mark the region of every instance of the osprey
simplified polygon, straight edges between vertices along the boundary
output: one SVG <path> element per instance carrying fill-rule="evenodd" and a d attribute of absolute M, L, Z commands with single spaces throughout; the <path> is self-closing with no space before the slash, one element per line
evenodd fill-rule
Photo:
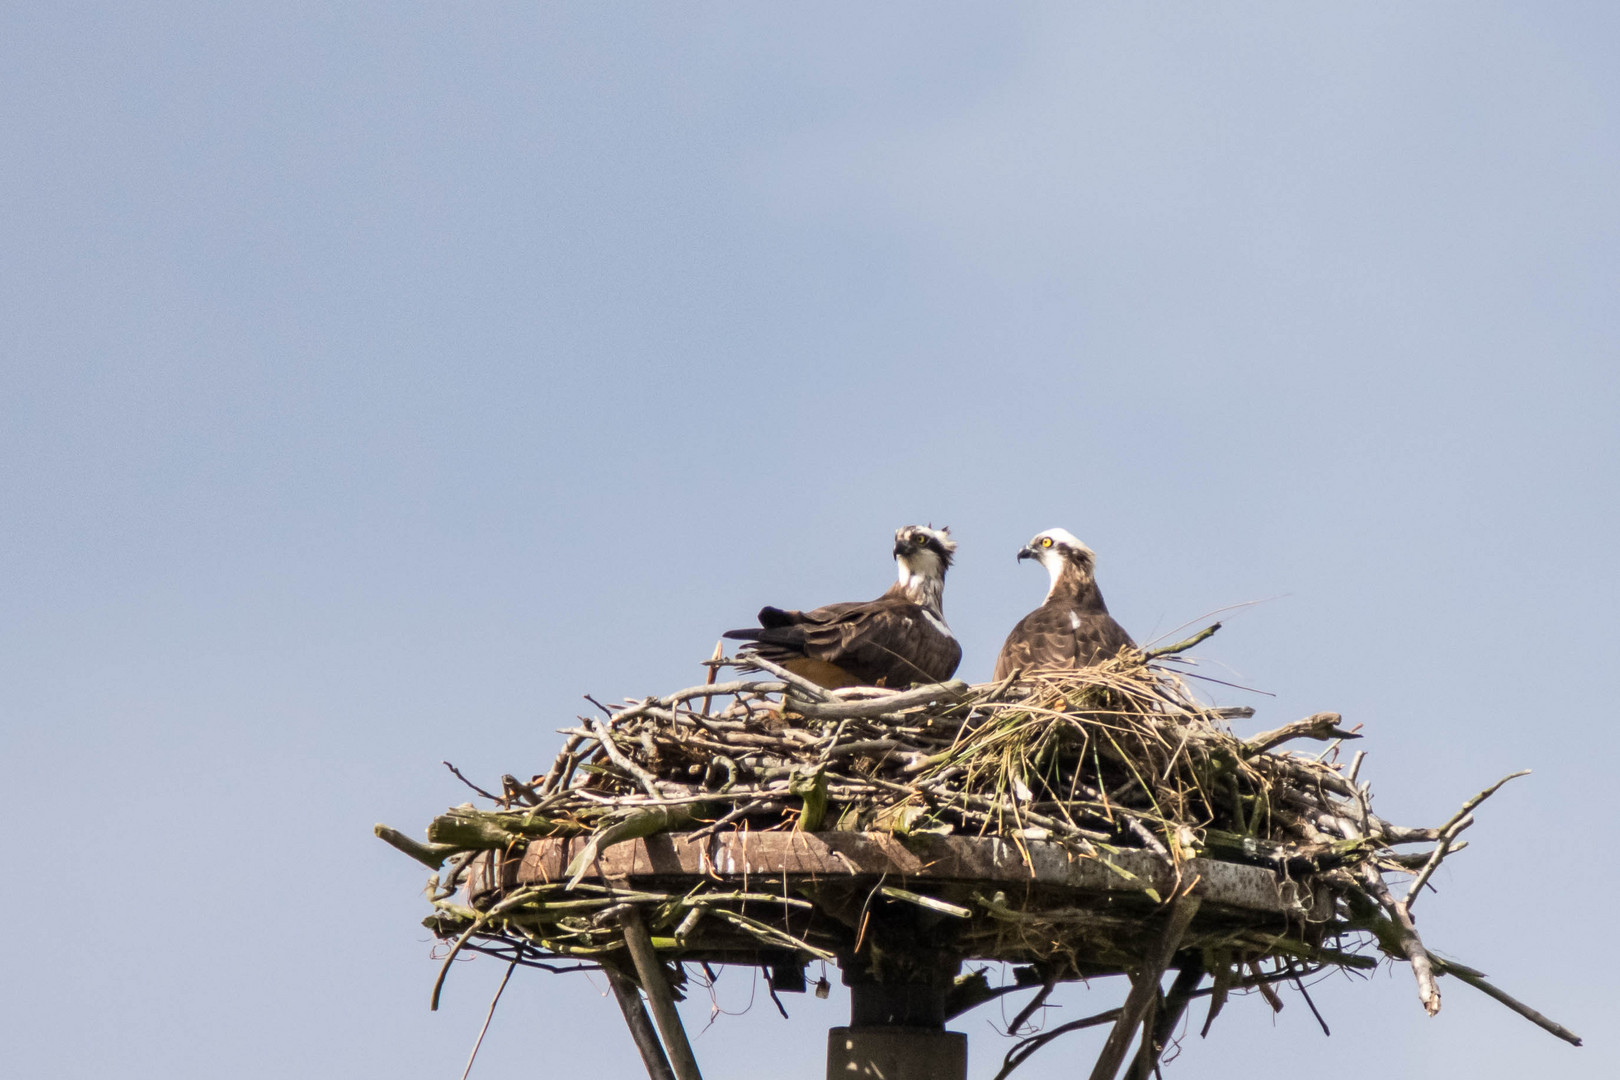
<path fill-rule="evenodd" d="M 1095 581 L 1095 553 L 1069 532 L 1061 528 L 1044 531 L 1018 552 L 1018 559 L 1034 558 L 1050 573 L 1051 585 L 1044 603 L 1017 623 L 1003 645 L 995 665 L 994 678 L 1000 681 L 1017 668 L 1025 672 L 1040 669 L 1075 669 L 1099 663 L 1135 644 L 1125 630 L 1110 616 Z"/>
<path fill-rule="evenodd" d="M 723 637 L 750 642 L 746 649 L 826 688 L 862 685 L 901 687 L 912 683 L 944 681 L 956 671 L 962 650 L 942 617 L 943 579 L 956 547 L 947 530 L 912 525 L 896 530 L 893 554 L 898 564 L 898 581 L 876 600 L 833 604 L 808 611 L 785 610 L 767 606 L 758 613 L 759 628 L 726 631 Z"/>

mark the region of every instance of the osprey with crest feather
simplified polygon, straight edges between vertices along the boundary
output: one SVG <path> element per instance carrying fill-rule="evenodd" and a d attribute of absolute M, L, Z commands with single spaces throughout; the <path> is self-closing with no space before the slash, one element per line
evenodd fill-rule
<path fill-rule="evenodd" d="M 994 678 L 1000 681 L 1015 670 L 1074 669 L 1097 664 L 1115 656 L 1121 649 L 1135 645 L 1129 635 L 1110 615 L 1095 582 L 1095 553 L 1068 531 L 1060 528 L 1040 533 L 1018 552 L 1018 560 L 1033 558 L 1048 570 L 1052 582 L 1044 603 L 1020 621 L 1007 638 L 995 663 Z"/>
<path fill-rule="evenodd" d="M 758 613 L 759 628 L 726 631 L 723 637 L 750 642 L 746 650 L 827 688 L 860 685 L 902 687 L 910 684 L 943 681 L 956 671 L 962 650 L 944 620 L 942 610 L 943 582 L 956 547 L 946 530 L 913 525 L 896 531 L 893 553 L 898 565 L 898 581 L 876 600 L 832 604 L 809 611 L 785 610 L 767 606 Z"/>

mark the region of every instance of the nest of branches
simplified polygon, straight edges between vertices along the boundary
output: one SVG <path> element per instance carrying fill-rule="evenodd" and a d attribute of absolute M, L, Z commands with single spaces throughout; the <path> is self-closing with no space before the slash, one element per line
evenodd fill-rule
<path fill-rule="evenodd" d="M 634 977 L 653 1002 L 682 988 L 687 964 L 750 963 L 766 968 L 774 991 L 803 989 L 806 963 L 833 960 L 858 981 L 947 982 L 946 1017 L 1016 988 L 1034 992 L 1008 1033 L 1016 1036 L 1060 981 L 1125 973 L 1134 988 L 1122 1007 L 1022 1039 L 1008 1056 L 1004 1074 L 1056 1034 L 1095 1023 L 1140 1029 L 1150 1066 L 1191 999 L 1208 996 L 1211 1021 L 1231 992 L 1252 989 L 1280 1009 L 1273 983 L 1298 987 L 1321 970 L 1374 968 L 1382 956 L 1411 965 L 1423 1008 L 1439 1011 L 1438 975 L 1456 976 L 1571 1043 L 1576 1036 L 1486 982 L 1477 971 L 1429 952 L 1413 923 L 1412 906 L 1484 801 L 1512 776 L 1481 791 L 1438 827 L 1410 828 L 1381 819 L 1358 775 L 1364 754 L 1340 755 L 1344 741 L 1360 737 L 1327 712 L 1243 739 L 1228 724 L 1253 712 L 1202 705 L 1171 664 L 1215 626 L 1184 643 L 1078 671 L 1028 672 L 998 684 L 826 690 L 756 657 L 711 660 L 706 684 L 582 715 L 550 768 L 524 781 L 509 775 L 484 808 L 463 804 L 434 820 L 425 845 L 379 825 L 378 834 L 432 867 L 429 927 L 450 945 L 444 966 L 467 949 L 538 967 L 602 966 L 620 991 Z M 1011 962 L 1015 978 L 991 988 L 983 969 L 960 975 L 963 961 Z M 725 667 L 747 668 L 758 677 L 719 681 Z M 1327 744 L 1307 752 L 1284 748 L 1299 739 Z M 1160 988 L 1166 970 L 1179 972 L 1168 993 Z"/>

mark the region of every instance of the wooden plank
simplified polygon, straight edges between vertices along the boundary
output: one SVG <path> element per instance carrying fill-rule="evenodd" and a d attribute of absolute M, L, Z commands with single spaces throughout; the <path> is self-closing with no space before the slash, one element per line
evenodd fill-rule
<path fill-rule="evenodd" d="M 824 832 L 811 834 L 784 832 L 730 833 L 693 840 L 684 834 L 667 833 L 617 844 L 605 850 L 583 876 L 590 880 L 701 877 L 745 883 L 749 878 L 874 878 L 885 875 L 891 879 L 1043 885 L 1103 894 L 1138 893 L 1148 887 L 1167 897 L 1177 886 L 1176 868 L 1168 861 L 1148 851 L 1120 851 L 1106 859 L 1077 856 L 1058 844 L 1034 840 L 1016 844 L 997 837 L 923 836 L 903 839 L 887 833 Z M 1268 913 L 1288 913 L 1300 901 L 1316 917 L 1326 916 L 1330 899 L 1324 890 L 1313 896 L 1298 883 L 1284 882 L 1268 869 L 1207 859 L 1191 859 L 1181 865 L 1180 885 L 1197 880 L 1196 893 L 1208 903 Z M 491 859 L 472 878 L 474 893 L 492 891 L 498 880 L 505 888 L 564 880 L 566 865 L 583 844 L 583 837 L 542 839 L 530 842 L 520 859 L 507 857 L 497 872 Z"/>

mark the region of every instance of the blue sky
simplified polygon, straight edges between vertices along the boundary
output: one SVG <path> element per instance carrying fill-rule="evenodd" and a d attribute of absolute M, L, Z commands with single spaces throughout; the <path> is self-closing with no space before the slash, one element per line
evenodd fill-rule
<path fill-rule="evenodd" d="M 374 820 L 413 830 L 464 795 L 439 759 L 484 778 L 544 768 L 584 694 L 636 696 L 692 682 L 718 635 L 768 602 L 796 607 L 877 594 L 890 580 L 889 533 L 909 521 L 951 525 L 962 547 L 945 599 L 969 678 L 985 678 L 1005 630 L 1040 599 L 1042 580 L 1012 555 L 1034 531 L 1061 524 L 1098 549 L 1104 595 L 1138 640 L 1249 600 L 1204 651 L 1212 668 L 1276 696 L 1216 695 L 1260 708 L 1256 729 L 1329 708 L 1361 724 L 1382 812 L 1430 823 L 1506 771 L 1535 769 L 1493 800 L 1419 912 L 1427 939 L 1589 1037 L 1575 1052 L 1457 984 L 1427 1021 L 1404 969 L 1312 992 L 1335 1032 L 1328 1044 L 1297 997 L 1275 1019 L 1257 998 L 1236 1002 L 1173 1070 L 1214 1078 L 1309 1067 L 1313 1075 L 1612 1076 L 1615 949 L 1599 908 L 1620 883 L 1599 845 L 1610 824 L 1620 352 L 1620 16 L 1608 5 L 883 5 L 214 6 L 13 4 L 0 11 L 0 705 L 1 801 L 13 829 L 13 930 L 0 1006 L 0 1060 L 23 1076 L 457 1076 L 501 969 L 491 961 L 458 967 L 435 1015 L 418 868 L 370 837 Z M 604 987 L 581 978 L 514 978 L 473 1074 L 634 1076 L 639 1067 Z M 820 1077 L 824 1029 L 845 1016 L 839 994 L 719 1017 L 696 1044 L 708 1076 Z M 987 1013 L 968 1016 L 974 1077 L 989 1077 L 1004 1050 Z M 1034 1057 L 1020 1076 L 1071 1076 L 1085 1038 Z M 1063 996 L 1059 1021 L 1114 1003 L 1108 983 Z M 749 1002 L 748 978 L 734 972 L 718 988 L 726 1011 Z"/>

